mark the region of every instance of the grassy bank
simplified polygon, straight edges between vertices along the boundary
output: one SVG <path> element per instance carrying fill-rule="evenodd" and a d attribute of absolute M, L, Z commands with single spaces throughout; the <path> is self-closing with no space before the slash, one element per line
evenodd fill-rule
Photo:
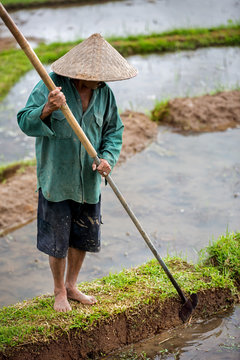
<path fill-rule="evenodd" d="M 69 1 L 63 0 L 2 0 L 2 4 L 4 5 L 6 9 L 11 10 L 18 10 L 30 8 L 34 8 L 44 6 L 68 5 L 71 4 L 87 4 L 91 3 L 92 4 L 97 3 L 101 3 L 101 1 L 99 0 L 67 0 Z M 104 0 L 107 1 L 109 0 Z"/>
<path fill-rule="evenodd" d="M 204 264 L 216 267 L 221 273 L 226 275 L 233 279 L 236 283 L 239 288 L 240 286 L 240 268 L 239 264 L 240 254 L 240 233 L 231 233 L 227 232 L 226 235 L 220 236 L 217 241 L 212 240 L 209 246 L 201 251 L 201 255 Z"/>
<path fill-rule="evenodd" d="M 36 164 L 36 160 L 34 159 L 30 160 L 24 160 L 18 161 L 8 164 L 4 165 L 0 165 L 0 183 L 1 183 L 5 182 L 8 178 L 17 173 L 22 172 L 23 172 L 26 167 L 31 166 L 35 166 Z"/>
<path fill-rule="evenodd" d="M 173 51 L 195 49 L 200 47 L 217 46 L 240 46 L 240 24 L 207 29 L 198 29 L 176 30 L 159 34 L 132 36 L 125 38 L 118 37 L 107 39 L 124 57 L 136 54 L 141 54 L 162 53 L 168 51 Z M 0 52 L 0 101 L 3 99 L 11 88 L 19 79 L 23 75 L 33 67 L 21 49 L 16 49 L 5 50 Z M 54 43 L 49 45 L 43 44 L 39 45 L 35 50 L 41 61 L 46 64 L 51 63 L 64 54 L 81 41 L 81 40 L 75 42 L 59 43 Z"/>
<path fill-rule="evenodd" d="M 167 302 L 167 309 L 170 308 L 171 301 L 175 301 L 174 307 L 179 308 L 180 304 L 175 290 L 155 259 L 141 266 L 127 270 L 122 271 L 91 282 L 81 284 L 81 291 L 94 295 L 99 302 L 95 305 L 90 307 L 82 305 L 72 301 L 71 303 L 73 310 L 68 313 L 58 313 L 53 310 L 53 296 L 43 296 L 11 306 L 2 308 L 0 312 L 0 354 L 14 347 L 29 344 L 40 344 L 49 343 L 52 339 L 59 340 L 63 336 L 68 336 L 70 343 L 73 338 L 93 334 L 94 328 L 104 332 L 104 326 L 113 324 L 124 317 L 124 321 L 128 321 L 129 328 L 132 326 L 135 333 L 143 326 L 149 316 L 151 307 L 156 309 L 158 315 L 150 313 L 155 316 L 157 323 L 161 322 L 161 311 L 166 324 L 168 317 L 178 317 L 171 314 L 172 308 L 168 315 L 163 305 Z M 238 291 L 234 283 L 235 279 L 239 276 L 239 249 L 240 233 L 233 233 L 221 237 L 206 249 L 204 254 L 208 254 L 200 264 L 193 265 L 176 257 L 165 259 L 167 265 L 175 278 L 186 294 L 198 293 L 200 297 L 207 293 L 207 301 L 199 301 L 198 317 L 209 315 L 209 308 L 216 310 L 216 300 L 213 295 L 215 291 L 220 292 L 225 304 L 220 305 L 226 307 L 236 299 Z M 209 265 L 206 267 L 206 259 Z M 217 298 L 221 297 L 218 292 Z"/>

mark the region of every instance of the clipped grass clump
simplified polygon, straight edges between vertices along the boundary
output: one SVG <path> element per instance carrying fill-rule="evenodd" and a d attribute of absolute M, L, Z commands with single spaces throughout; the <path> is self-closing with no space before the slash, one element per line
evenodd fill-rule
<path fill-rule="evenodd" d="M 154 108 L 151 112 L 151 117 L 152 121 L 158 122 L 159 123 L 164 122 L 169 113 L 169 102 L 168 100 L 165 100 L 161 101 L 157 101 Z"/>
<path fill-rule="evenodd" d="M 13 346 L 39 342 L 47 342 L 52 339 L 56 339 L 60 336 L 70 332 L 71 330 L 80 331 L 85 331 L 90 330 L 103 321 L 110 320 L 120 314 L 124 313 L 126 317 L 134 312 L 140 311 L 143 306 L 149 305 L 157 301 L 165 301 L 166 299 L 178 297 L 174 288 L 156 260 L 154 259 L 145 264 L 138 267 L 127 270 L 123 270 L 116 274 L 110 274 L 100 279 L 87 283 L 81 284 L 81 291 L 95 296 L 98 301 L 96 305 L 91 306 L 85 306 L 71 300 L 72 311 L 67 313 L 58 313 L 53 310 L 54 297 L 48 295 L 42 296 L 11 306 L 0 309 L 0 351 L 4 352 L 8 348 Z M 215 288 L 228 288 L 234 294 L 236 289 L 228 274 L 220 274 L 217 268 L 189 264 L 179 258 L 175 257 L 165 259 L 167 265 L 179 284 L 186 294 L 195 293 L 203 290 Z"/>
<path fill-rule="evenodd" d="M 227 232 L 226 235 L 221 236 L 216 240 L 212 240 L 208 247 L 200 251 L 201 256 L 204 260 L 204 263 L 215 266 L 219 271 L 225 275 L 227 275 L 232 279 L 237 282 L 238 286 L 240 286 L 240 263 L 239 265 L 240 257 L 240 234 L 238 231 L 237 233 L 231 232 L 232 233 Z"/>

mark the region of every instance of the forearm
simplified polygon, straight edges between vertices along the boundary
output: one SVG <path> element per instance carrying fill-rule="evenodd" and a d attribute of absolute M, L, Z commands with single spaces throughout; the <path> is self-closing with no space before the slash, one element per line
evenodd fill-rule
<path fill-rule="evenodd" d="M 41 120 L 45 120 L 51 115 L 54 110 L 50 107 L 48 103 L 47 102 L 43 108 L 40 118 Z"/>
<path fill-rule="evenodd" d="M 20 110 L 17 116 L 19 126 L 24 133 L 29 136 L 37 137 L 42 136 L 53 136 L 53 132 L 51 130 L 40 117 L 42 113 L 43 107 L 38 107 L 40 108 L 27 108 Z"/>

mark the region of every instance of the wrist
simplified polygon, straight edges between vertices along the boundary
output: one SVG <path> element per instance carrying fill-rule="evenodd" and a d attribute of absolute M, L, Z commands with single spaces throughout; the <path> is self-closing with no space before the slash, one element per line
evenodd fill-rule
<path fill-rule="evenodd" d="M 41 120 L 43 120 L 51 115 L 51 113 L 55 110 L 51 108 L 48 103 L 46 103 L 42 111 L 41 117 L 40 115 Z"/>

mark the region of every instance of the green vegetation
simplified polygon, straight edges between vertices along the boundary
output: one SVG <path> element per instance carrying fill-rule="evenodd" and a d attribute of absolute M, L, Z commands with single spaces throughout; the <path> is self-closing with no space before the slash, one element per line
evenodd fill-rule
<path fill-rule="evenodd" d="M 34 159 L 32 160 L 25 160 L 14 162 L 9 164 L 3 165 L 0 166 L 0 183 L 4 182 L 8 178 L 17 172 L 22 172 L 29 166 L 35 166 L 36 164 L 36 160 Z"/>
<path fill-rule="evenodd" d="M 32 4 L 48 3 L 51 1 L 47 0 L 39 0 L 35 1 L 31 0 L 3 0 L 1 1 L 4 6 L 9 9 L 10 8 L 15 7 L 19 7 L 19 8 L 23 5 L 25 7 L 26 7 Z"/>
<path fill-rule="evenodd" d="M 124 56 L 129 56 L 135 54 L 140 54 L 144 55 L 152 53 L 160 53 L 168 51 L 174 51 L 191 49 L 195 49 L 200 47 L 215 46 L 240 46 L 240 24 L 235 25 L 223 26 L 220 27 L 207 29 L 196 29 L 176 30 L 159 34 L 132 36 L 126 38 L 120 37 L 115 37 L 107 40 Z M 19 79 L 23 75 L 32 68 L 32 66 L 23 51 L 18 49 L 5 50 L 0 52 L 0 101 L 3 99 L 11 88 Z M 63 55 L 73 47 L 78 44 L 81 40 L 75 42 L 44 44 L 40 44 L 35 50 L 41 61 L 46 64 L 51 63 Z"/>
<path fill-rule="evenodd" d="M 157 101 L 154 108 L 151 112 L 151 117 L 152 121 L 158 122 L 162 122 L 165 120 L 169 113 L 169 101 L 167 100 L 160 101 L 162 102 Z"/>
<path fill-rule="evenodd" d="M 151 360 L 144 351 L 139 354 L 132 349 L 131 350 L 124 352 L 120 354 L 119 353 L 118 359 L 121 360 Z"/>
<path fill-rule="evenodd" d="M 68 3 L 69 4 L 86 3 L 86 0 L 67 0 L 69 1 L 63 0 L 1 0 L 2 4 L 7 8 L 5 9 L 21 9 L 26 8 L 37 7 L 47 5 L 52 5 L 54 6 Z M 96 2 L 96 0 L 88 0 L 88 2 Z"/>
<path fill-rule="evenodd" d="M 240 268 L 239 264 L 240 254 L 240 233 L 236 233 L 232 232 L 232 233 L 227 232 L 225 235 L 220 236 L 217 240 L 213 240 L 208 247 L 204 249 L 200 252 L 201 256 L 204 260 L 204 263 L 208 265 L 215 266 L 223 274 L 228 276 L 236 281 L 240 286 Z"/>
<path fill-rule="evenodd" d="M 125 56 L 129 56 L 135 54 L 141 54 L 160 53 L 168 51 L 189 50 L 193 50 L 200 47 L 219 46 L 240 46 L 240 24 L 224 26 L 206 29 L 202 28 L 190 29 L 178 29 L 158 34 L 130 36 L 126 38 L 117 37 L 109 39 L 112 45 Z"/>
<path fill-rule="evenodd" d="M 60 334 L 68 333 L 71 329 L 88 330 L 108 319 L 110 320 L 121 313 L 125 313 L 125 316 L 131 316 L 131 313 L 138 311 L 147 304 L 151 304 L 157 301 L 162 301 L 168 298 L 178 297 L 174 288 L 161 268 L 155 259 L 145 264 L 138 267 L 127 270 L 123 270 L 117 274 L 111 274 L 107 276 L 89 283 L 85 283 L 81 284 L 81 290 L 88 294 L 92 294 L 98 299 L 98 303 L 90 308 L 72 301 L 71 304 L 73 310 L 68 313 L 58 313 L 53 310 L 53 302 L 54 300 L 52 296 L 43 296 L 11 306 L 0 309 L 0 350 L 4 351 L 6 348 L 27 343 L 34 343 L 38 341 L 45 342 L 51 339 L 56 339 Z M 187 294 L 211 288 L 225 288 L 230 289 L 233 295 L 237 291 L 228 273 L 224 274 L 220 274 L 218 270 L 212 266 L 208 267 L 201 265 L 192 265 L 176 257 L 165 259 L 167 265 L 179 284 Z"/>

